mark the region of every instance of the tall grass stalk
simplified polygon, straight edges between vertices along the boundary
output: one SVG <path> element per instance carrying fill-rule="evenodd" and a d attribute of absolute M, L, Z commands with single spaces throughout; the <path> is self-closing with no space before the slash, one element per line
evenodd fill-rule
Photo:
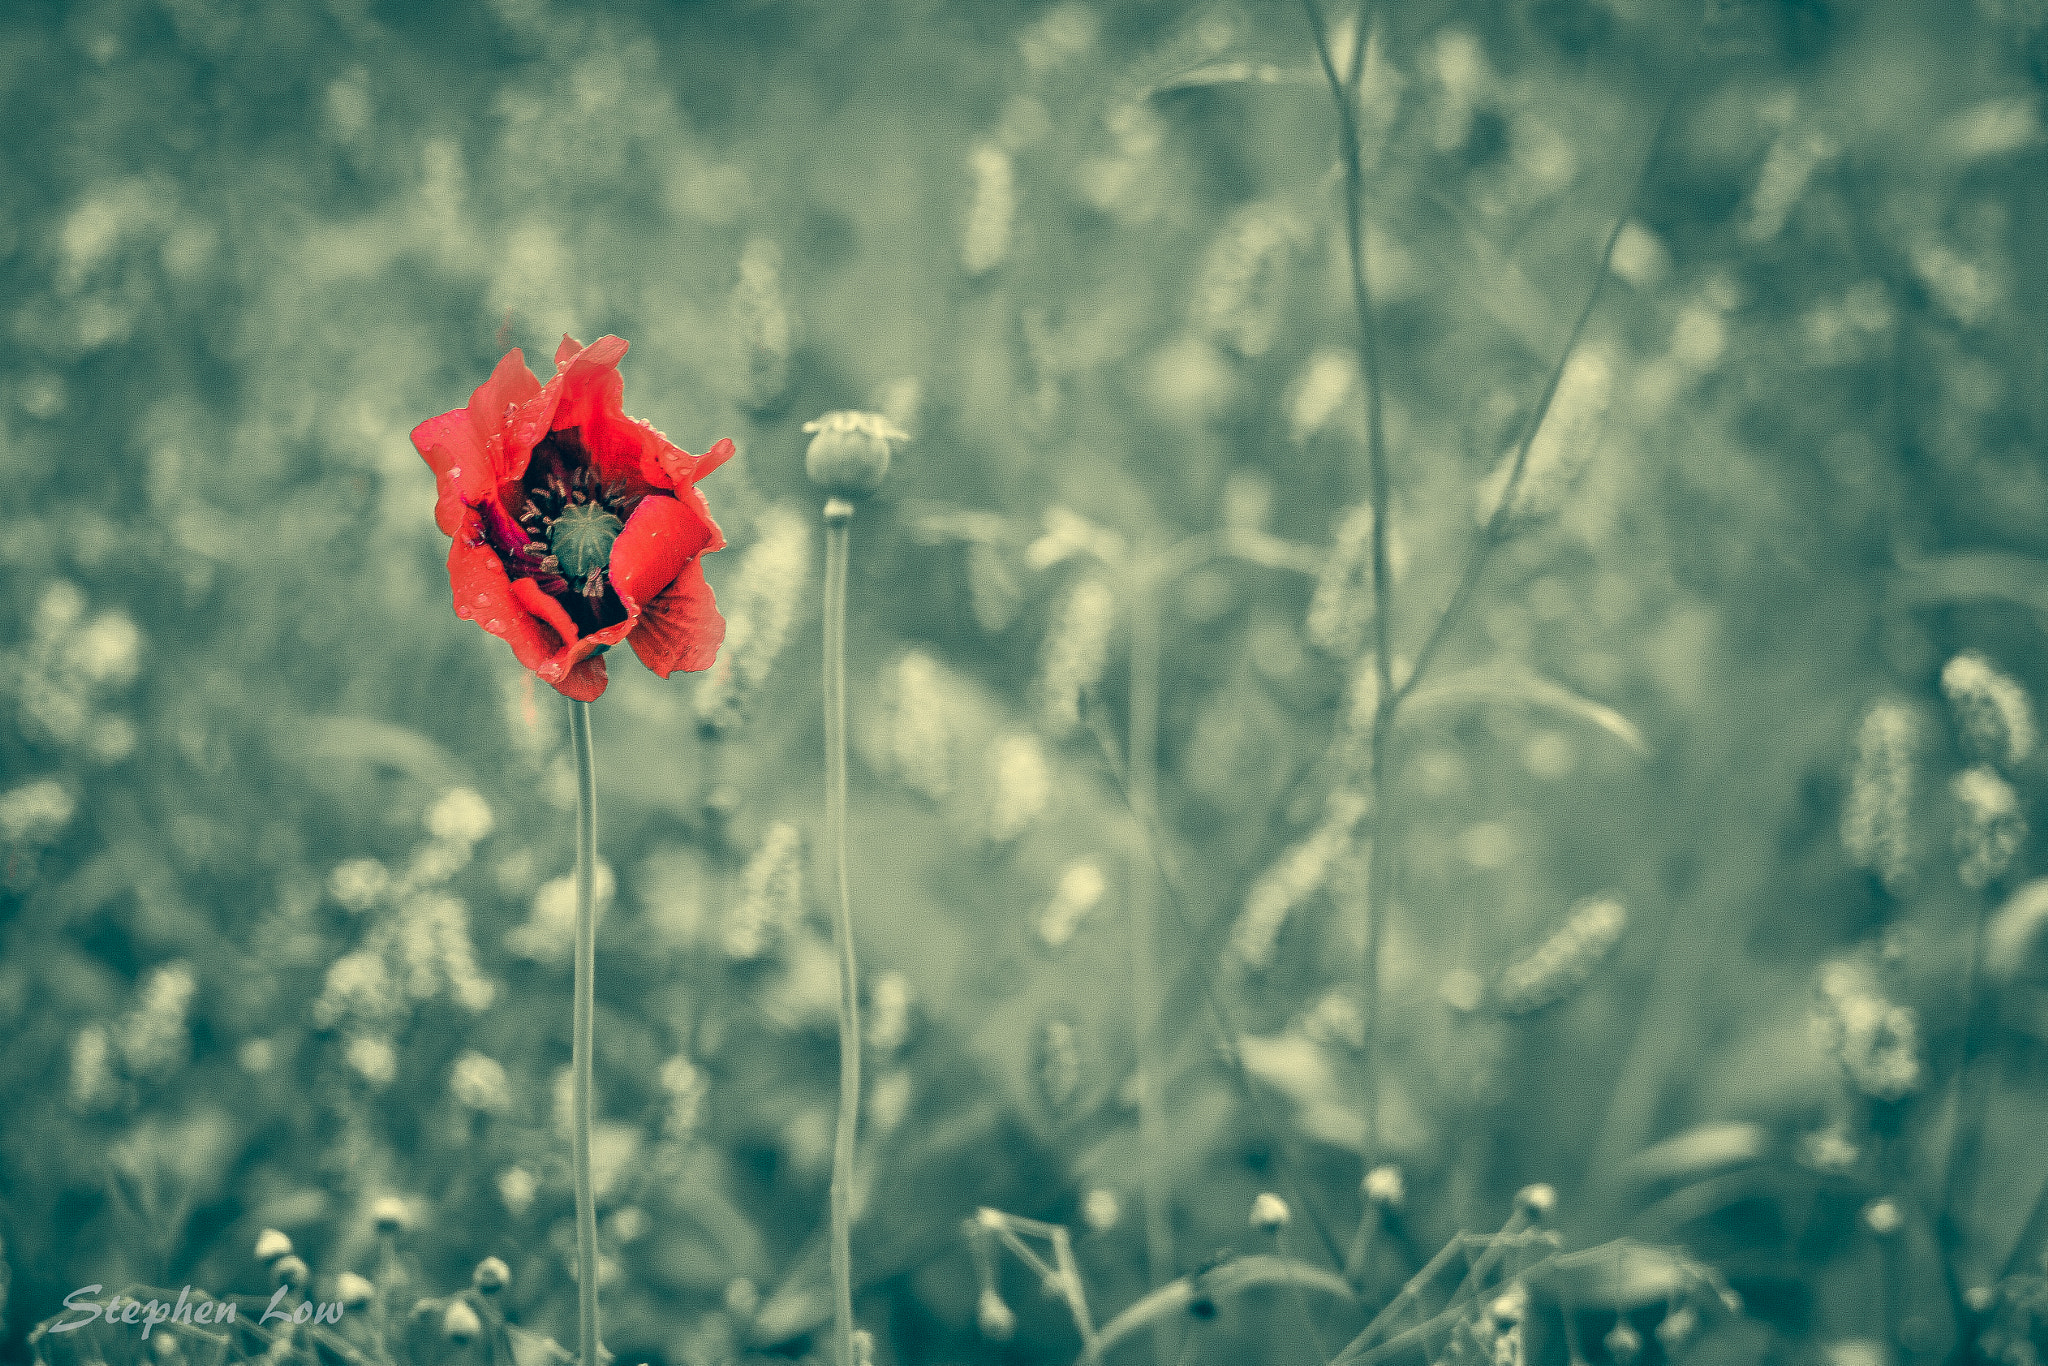
<path fill-rule="evenodd" d="M 1304 0 L 1320 63 L 1338 108 L 1339 135 L 1345 176 L 1345 220 L 1350 279 L 1358 327 L 1357 342 L 1365 404 L 1372 520 L 1371 583 L 1374 599 L 1374 644 L 1377 699 L 1370 739 L 1369 780 L 1371 843 L 1367 856 L 1365 942 L 1361 974 L 1364 1045 L 1362 1049 L 1363 1153 L 1369 1167 L 1376 1159 L 1380 1142 L 1377 1063 L 1380 967 L 1393 868 L 1387 853 L 1387 747 L 1399 698 L 1394 686 L 1391 635 L 1394 606 L 1389 554 L 1391 476 L 1385 438 L 1378 324 L 1367 277 L 1364 199 L 1364 165 L 1358 118 L 1369 26 L 1363 13 L 1355 24 L 1348 68 L 1340 72 L 1318 0 Z"/>
<path fill-rule="evenodd" d="M 576 841 L 576 905 L 572 1023 L 572 1174 L 576 1212 L 579 1360 L 583 1366 L 599 1366 L 598 1269 L 597 1233 L 591 1165 L 592 1085 L 594 1014 L 594 979 L 596 831 L 596 789 L 589 702 L 570 701 L 572 739 L 577 773 L 578 811 Z"/>
<path fill-rule="evenodd" d="M 1154 907 L 1155 881 L 1150 839 L 1155 817 L 1161 644 L 1158 616 L 1158 585 L 1151 556 L 1142 549 L 1132 559 L 1131 585 L 1130 708 L 1127 761 L 1128 797 L 1138 822 L 1138 837 L 1131 854 L 1129 924 L 1133 980 L 1133 1024 L 1137 1069 L 1141 1175 L 1144 1191 L 1148 1286 L 1154 1288 L 1176 1274 L 1168 1188 L 1162 1165 L 1166 1148 L 1161 1102 L 1161 1077 L 1156 1035 L 1159 989 Z M 1159 1366 L 1167 1366 L 1172 1354 L 1166 1333 L 1154 1337 Z"/>
<path fill-rule="evenodd" d="M 838 1366 L 856 1366 L 853 1338 L 850 1241 L 852 1179 L 860 1088 L 860 1037 L 847 849 L 846 657 L 846 603 L 852 502 L 835 496 L 825 503 L 826 553 L 824 588 L 824 711 L 826 758 L 826 839 L 833 862 L 836 891 L 833 925 L 839 972 L 840 1098 L 830 1184 L 830 1259 L 834 1301 L 834 1331 Z"/>
<path fill-rule="evenodd" d="M 1400 706 L 1421 684 L 1426 670 L 1463 615 L 1496 548 L 1508 538 L 1510 518 L 1535 439 L 1552 406 L 1567 365 L 1593 315 L 1618 242 L 1668 128 L 1678 95 L 1676 86 L 1663 109 L 1640 170 L 1606 240 L 1592 286 L 1539 399 L 1523 427 L 1510 471 L 1497 503 L 1466 558 L 1455 589 L 1401 682 L 1395 684 L 1391 636 L 1395 606 L 1389 556 L 1391 474 L 1383 420 L 1383 384 L 1377 318 L 1370 289 L 1366 254 L 1365 173 L 1359 114 L 1371 27 L 1362 13 L 1354 29 L 1347 65 L 1340 69 L 1319 0 L 1303 0 L 1320 64 L 1336 107 L 1345 181 L 1345 217 L 1349 272 L 1358 326 L 1358 350 L 1364 394 L 1372 515 L 1372 574 L 1376 699 L 1369 751 L 1370 845 L 1367 857 L 1364 954 L 1362 968 L 1364 1154 L 1369 1165 L 1380 1142 L 1377 1069 L 1380 1008 L 1380 968 L 1395 868 L 1390 840 L 1388 749 Z"/>

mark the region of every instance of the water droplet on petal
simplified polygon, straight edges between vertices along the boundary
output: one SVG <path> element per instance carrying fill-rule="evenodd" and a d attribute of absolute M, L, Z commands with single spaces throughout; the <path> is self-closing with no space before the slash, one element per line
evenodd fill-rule
<path fill-rule="evenodd" d="M 465 619 L 469 619 L 472 615 L 471 611 L 468 607 L 464 606 L 456 608 L 458 617 Z"/>
<path fill-rule="evenodd" d="M 451 478 L 459 479 L 462 473 L 461 467 L 451 467 L 450 474 Z"/>
<path fill-rule="evenodd" d="M 496 632 L 501 629 L 502 623 L 500 619 L 493 617 L 485 623 L 486 629 L 492 632 Z"/>

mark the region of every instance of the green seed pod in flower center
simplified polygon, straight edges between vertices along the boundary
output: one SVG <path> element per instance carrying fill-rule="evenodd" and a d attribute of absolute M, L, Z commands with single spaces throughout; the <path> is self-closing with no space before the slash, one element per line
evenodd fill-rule
<path fill-rule="evenodd" d="M 593 504 L 584 503 L 570 506 L 555 520 L 549 531 L 550 546 L 564 573 L 573 580 L 579 580 L 605 566 L 614 542 L 624 526 L 618 517 Z"/>

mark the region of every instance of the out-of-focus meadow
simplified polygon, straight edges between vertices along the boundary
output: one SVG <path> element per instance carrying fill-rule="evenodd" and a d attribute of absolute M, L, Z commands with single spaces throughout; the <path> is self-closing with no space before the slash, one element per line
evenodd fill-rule
<path fill-rule="evenodd" d="M 704 565 L 732 629 L 713 672 L 659 681 L 619 651 L 595 716 L 601 818 L 595 1145 L 606 1341 L 622 1363 L 826 1354 L 825 1194 L 837 1074 L 834 961 L 823 899 L 818 510 L 800 426 L 828 409 L 877 410 L 912 436 L 852 529 L 852 872 L 868 1055 L 853 1251 L 857 1310 L 879 1363 L 1072 1359 L 1084 1338 L 978 1208 L 1066 1227 L 1095 1327 L 1221 1252 L 1293 1257 L 1341 1284 L 1186 1290 L 1153 1333 L 1180 1360 L 1326 1361 L 1454 1233 L 1498 1230 L 1530 1183 L 1552 1185 L 1563 1259 L 1517 1242 L 1523 1302 L 1444 1313 L 1404 1360 L 1924 1362 L 1967 1350 L 2022 1366 L 2047 1349 L 2048 891 L 2038 699 L 2048 681 L 2048 14 L 2036 0 L 1556 0 L 1374 6 L 1360 104 L 1367 237 L 1391 478 L 1386 584 L 1372 585 L 1367 444 L 1335 107 L 1301 7 L 1180 4 L 587 4 L 21 0 L 0 32 L 0 516 L 0 1297 L 7 1357 L 81 1285 L 269 1293 L 256 1234 L 287 1232 L 323 1288 L 347 1270 L 440 1295 L 500 1256 L 515 1320 L 569 1342 L 576 1317 L 567 1135 L 573 782 L 563 701 L 452 609 L 430 473 L 407 439 L 519 345 L 542 374 L 562 335 L 627 337 L 626 407 L 693 452 L 730 435 L 742 454 L 703 486 L 731 544 Z M 1391 734 L 1380 806 L 1368 774 L 1381 600 L 1398 684 L 1446 607 L 1621 218 L 1608 275 L 1490 562 Z M 1128 806 L 1132 615 L 1158 629 L 1157 822 Z M 1132 894 L 1150 907 L 1160 985 L 1156 1110 L 1139 1123 Z M 1363 987 L 1368 912 L 1383 917 L 1376 1010 Z M 1266 1190 L 1292 1207 L 1277 1233 L 1247 1222 Z M 1358 17 L 1328 13 L 1340 65 Z"/>

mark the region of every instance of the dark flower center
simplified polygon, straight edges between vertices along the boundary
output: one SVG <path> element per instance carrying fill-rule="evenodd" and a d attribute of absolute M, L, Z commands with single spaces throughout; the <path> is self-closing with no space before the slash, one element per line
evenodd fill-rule
<path fill-rule="evenodd" d="M 510 518 L 485 516 L 490 539 L 512 578 L 531 578 L 544 591 L 561 603 L 583 635 L 623 622 L 627 614 L 606 573 L 613 544 L 645 491 L 630 491 L 621 484 L 605 485 L 576 428 L 552 431 L 535 446 L 522 482 L 523 503 Z"/>

